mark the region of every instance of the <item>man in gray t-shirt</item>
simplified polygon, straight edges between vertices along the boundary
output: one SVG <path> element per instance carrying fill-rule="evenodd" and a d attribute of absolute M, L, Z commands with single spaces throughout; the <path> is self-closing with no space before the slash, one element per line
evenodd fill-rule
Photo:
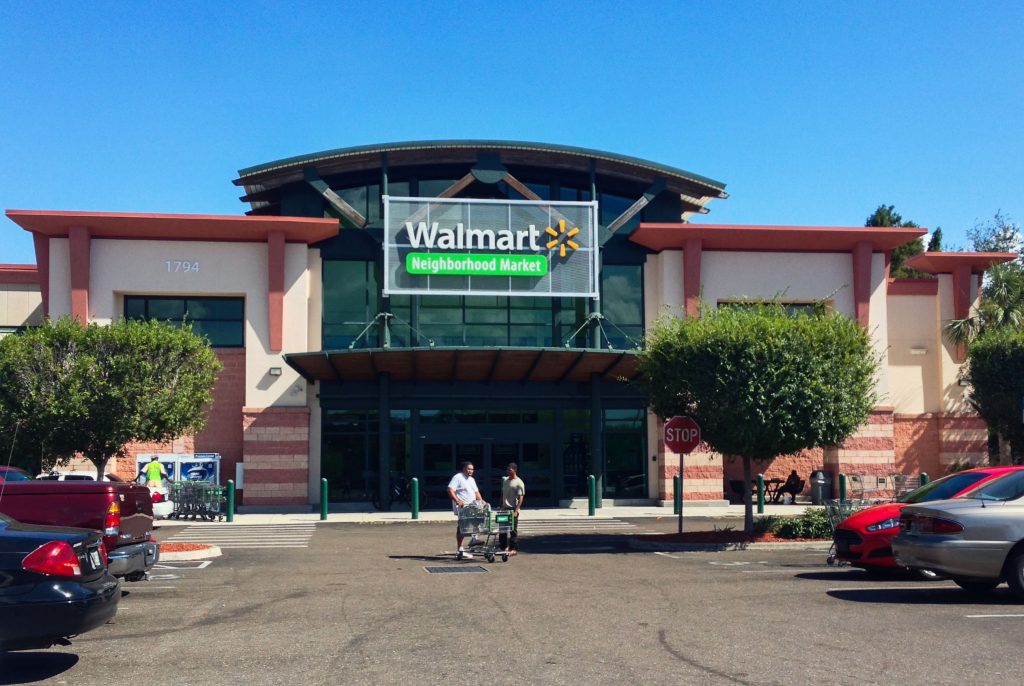
<path fill-rule="evenodd" d="M 502 484 L 502 508 L 512 510 L 513 514 L 513 522 L 510 534 L 499 534 L 499 546 L 511 555 L 517 554 L 518 542 L 518 521 L 521 507 L 525 497 L 525 486 L 523 481 L 518 475 L 518 466 L 514 462 L 508 464 Z"/>
<path fill-rule="evenodd" d="M 458 509 L 474 502 L 483 500 L 473 476 L 475 468 L 471 462 L 463 462 L 460 466 L 460 471 L 453 476 L 448 485 L 447 492 L 453 504 L 453 512 L 458 513 Z M 460 530 L 457 522 L 456 538 L 457 542 L 457 559 L 472 559 L 472 555 L 464 551 L 463 544 L 464 535 Z"/>

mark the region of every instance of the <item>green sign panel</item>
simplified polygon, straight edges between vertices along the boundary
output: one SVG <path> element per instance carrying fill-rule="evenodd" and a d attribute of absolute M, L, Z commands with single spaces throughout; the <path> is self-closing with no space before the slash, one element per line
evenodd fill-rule
<path fill-rule="evenodd" d="M 537 277 L 548 273 L 548 258 L 543 255 L 499 255 L 456 253 L 428 253 L 414 252 L 406 254 L 406 268 L 409 274 L 438 275 L 509 276 Z"/>

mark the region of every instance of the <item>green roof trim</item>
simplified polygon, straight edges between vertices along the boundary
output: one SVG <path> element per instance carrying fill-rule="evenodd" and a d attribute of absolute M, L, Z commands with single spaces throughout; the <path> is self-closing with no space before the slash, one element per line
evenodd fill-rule
<path fill-rule="evenodd" d="M 604 160 L 642 168 L 657 173 L 684 179 L 723 192 L 726 184 L 684 170 L 634 157 L 585 148 L 532 142 L 488 140 L 437 140 L 388 143 L 335 149 L 287 158 L 241 169 L 238 173 L 242 183 L 248 177 L 278 170 L 305 166 L 343 157 L 397 151 L 462 148 L 481 149 L 536 151 Z"/>

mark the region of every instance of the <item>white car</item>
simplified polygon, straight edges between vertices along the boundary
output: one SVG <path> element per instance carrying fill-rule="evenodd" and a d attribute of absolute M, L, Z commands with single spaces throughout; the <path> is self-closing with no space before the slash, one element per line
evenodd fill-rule
<path fill-rule="evenodd" d="M 165 478 L 159 487 L 149 486 L 153 505 L 153 513 L 154 519 L 166 519 L 171 515 L 174 509 L 174 504 L 170 497 L 170 491 L 167 480 Z M 137 480 L 138 484 L 146 484 L 145 476 L 139 476 Z"/>

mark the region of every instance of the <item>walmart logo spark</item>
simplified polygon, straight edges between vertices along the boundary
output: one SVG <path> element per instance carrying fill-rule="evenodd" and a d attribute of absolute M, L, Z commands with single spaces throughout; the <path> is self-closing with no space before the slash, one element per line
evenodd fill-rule
<path fill-rule="evenodd" d="M 544 245 L 549 250 L 558 247 L 560 257 L 565 258 L 567 253 L 566 245 L 574 251 L 579 249 L 579 244 L 572 239 L 581 231 L 577 226 L 567 231 L 566 228 L 566 221 L 562 218 L 558 223 L 558 231 L 549 226 L 544 231 L 553 238 Z"/>

